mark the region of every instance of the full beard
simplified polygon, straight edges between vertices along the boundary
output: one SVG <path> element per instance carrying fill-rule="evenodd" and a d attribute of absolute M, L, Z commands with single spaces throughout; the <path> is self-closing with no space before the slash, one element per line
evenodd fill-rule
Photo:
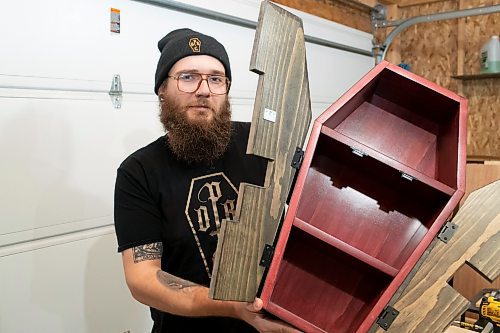
<path fill-rule="evenodd" d="M 187 117 L 188 106 L 180 106 L 174 99 L 166 97 L 160 102 L 160 119 L 167 133 L 169 147 L 177 158 L 189 164 L 200 164 L 211 165 L 226 152 L 230 141 L 231 133 L 231 112 L 229 100 L 226 95 L 225 101 L 219 110 L 215 110 L 205 99 L 199 99 L 195 104 L 210 107 L 213 113 L 213 117 L 211 121 L 190 121 Z"/>

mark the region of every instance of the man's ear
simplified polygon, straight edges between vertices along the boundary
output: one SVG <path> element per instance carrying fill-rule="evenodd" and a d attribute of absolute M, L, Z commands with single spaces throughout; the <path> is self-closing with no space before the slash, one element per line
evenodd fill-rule
<path fill-rule="evenodd" d="M 158 89 L 158 94 L 159 98 L 164 98 L 164 95 L 167 84 L 167 80 L 165 80 L 160 86 Z"/>
<path fill-rule="evenodd" d="M 166 79 L 160 86 L 158 90 L 158 95 L 160 102 L 164 101 L 165 100 L 165 96 L 166 92 L 165 93 L 166 87 Z"/>

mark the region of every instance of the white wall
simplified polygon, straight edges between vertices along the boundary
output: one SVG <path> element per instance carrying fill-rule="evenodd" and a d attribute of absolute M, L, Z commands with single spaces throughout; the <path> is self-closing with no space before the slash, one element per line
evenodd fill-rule
<path fill-rule="evenodd" d="M 254 30 L 202 18 L 135 1 L 85 0 L 18 0 L 2 3 L 0 14 L 0 295 L 0 332 L 136 332 L 145 332 L 151 328 L 148 309 L 132 300 L 125 286 L 112 224 L 113 190 L 116 167 L 127 155 L 161 135 L 161 127 L 157 119 L 157 104 L 153 89 L 154 72 L 159 53 L 155 44 L 166 33 L 174 28 L 188 27 L 213 35 L 225 45 L 229 53 L 233 74 L 232 99 L 234 120 L 250 120 L 258 76 L 248 71 L 253 43 Z M 373 66 L 372 58 L 307 43 L 308 66 L 314 119 Z M 294 11 L 304 19 L 305 34 L 368 50 L 372 47 L 370 35 L 305 14 Z M 186 3 L 255 21 L 258 17 L 260 0 L 191 0 Z M 124 96 L 121 109 L 113 109 L 108 93 L 113 74 L 121 74 Z M 110 6 L 121 10 L 121 35 L 114 35 L 109 32 Z"/>

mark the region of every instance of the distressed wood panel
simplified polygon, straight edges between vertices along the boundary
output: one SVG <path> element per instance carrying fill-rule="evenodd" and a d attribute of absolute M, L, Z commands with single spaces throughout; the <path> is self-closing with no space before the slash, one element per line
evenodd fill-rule
<path fill-rule="evenodd" d="M 497 277 L 500 271 L 499 250 L 498 244 L 500 238 L 500 182 L 499 180 L 472 193 L 452 221 L 459 227 L 452 239 L 446 244 L 436 239 L 427 252 L 426 256 L 422 257 L 419 264 L 413 270 L 406 288 L 400 288 L 401 298 L 397 295 L 388 303 L 401 312 L 387 332 L 401 333 L 406 332 L 432 333 L 441 332 L 461 313 L 468 307 L 470 302 L 446 283 L 462 265 L 467 261 L 475 263 L 475 269 L 487 271 L 492 279 Z M 370 331 L 380 333 L 384 331 L 374 325 Z"/>
<path fill-rule="evenodd" d="M 453 286 L 458 292 L 469 300 L 471 300 L 481 289 L 488 288 L 496 288 L 500 289 L 500 278 L 498 278 L 492 283 L 488 282 L 487 280 L 468 265 L 463 265 L 453 277 Z M 467 163 L 466 180 L 466 190 L 463 202 L 470 193 L 488 184 L 500 179 L 500 161 L 488 161 L 484 163 Z M 496 247 L 500 247 L 498 243 Z"/>
<path fill-rule="evenodd" d="M 266 1 L 262 3 L 255 39 L 250 68 L 254 72 L 260 74 L 247 152 L 269 159 L 265 184 L 263 188 L 247 184 L 241 184 L 235 217 L 235 221 L 224 223 L 220 231 L 209 295 L 216 299 L 250 301 L 255 298 L 265 267 L 258 265 L 266 243 L 272 246 L 295 172 L 291 165 L 293 156 L 297 147 L 302 147 L 311 118 L 311 112 L 303 27 L 300 19 L 281 8 Z M 275 111 L 275 121 L 271 119 Z"/>

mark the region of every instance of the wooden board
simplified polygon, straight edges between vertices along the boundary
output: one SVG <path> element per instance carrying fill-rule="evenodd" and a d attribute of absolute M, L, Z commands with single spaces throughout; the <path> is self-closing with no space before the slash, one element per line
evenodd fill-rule
<path fill-rule="evenodd" d="M 241 184 L 234 221 L 225 222 L 220 230 L 218 246 L 216 252 L 210 290 L 210 295 L 215 299 L 250 301 L 256 296 L 265 268 L 259 264 L 265 245 L 273 245 L 278 226 L 282 216 L 295 171 L 292 167 L 292 159 L 297 147 L 302 147 L 311 119 L 311 110 L 302 20 L 277 6 L 266 1 L 262 3 L 255 39 L 250 68 L 254 72 L 260 74 L 247 152 L 269 159 L 265 184 L 262 188 L 247 184 Z"/>
<path fill-rule="evenodd" d="M 411 273 L 406 288 L 402 286 L 396 296 L 388 303 L 400 312 L 398 316 L 387 331 L 398 333 L 408 332 L 431 333 L 442 332 L 458 316 L 468 308 L 469 301 L 462 296 L 447 283 L 461 266 L 467 262 L 491 280 L 500 275 L 500 246 L 500 204 L 500 180 L 472 193 L 452 221 L 458 228 L 454 236 L 447 244 L 439 240 L 434 242 Z M 384 332 L 380 327 L 373 325 L 370 332 Z"/>
<path fill-rule="evenodd" d="M 495 288 L 500 289 L 500 276 L 491 283 L 480 274 L 468 265 L 463 265 L 453 277 L 453 287 L 462 295 L 469 300 L 473 299 L 475 295 L 479 293 L 482 289 L 489 288 Z M 480 188 L 497 180 L 500 180 L 500 161 L 484 161 L 484 163 L 468 163 L 466 171 L 466 193 L 465 191 L 464 201 L 470 193 Z"/>

